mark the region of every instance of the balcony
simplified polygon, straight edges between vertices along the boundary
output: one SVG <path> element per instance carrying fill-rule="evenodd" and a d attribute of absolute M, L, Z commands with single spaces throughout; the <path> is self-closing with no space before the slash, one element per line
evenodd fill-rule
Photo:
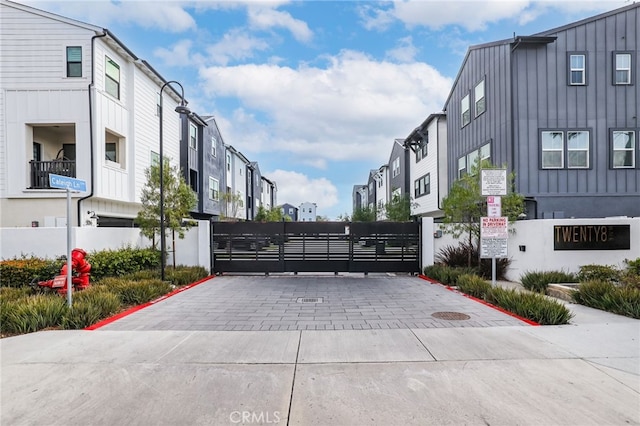
<path fill-rule="evenodd" d="M 29 189 L 51 189 L 49 182 L 49 174 L 55 174 L 70 177 L 76 177 L 76 162 L 73 160 L 54 160 L 50 161 L 30 161 L 30 185 Z"/>

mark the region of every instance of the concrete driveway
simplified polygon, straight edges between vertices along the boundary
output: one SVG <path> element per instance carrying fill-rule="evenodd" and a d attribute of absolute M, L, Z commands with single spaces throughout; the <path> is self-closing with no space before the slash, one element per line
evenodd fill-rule
<path fill-rule="evenodd" d="M 165 330 L 132 330 L 162 322 L 142 315 L 159 311 L 176 316 L 198 306 L 187 301 L 204 297 L 211 288 L 218 286 L 218 296 L 232 291 L 224 288 L 229 282 L 242 289 L 244 277 L 224 277 L 202 284 L 96 331 L 47 331 L 0 340 L 1 369 L 0 425 L 234 425 L 238 424 L 299 425 L 620 425 L 640 424 L 640 321 L 570 304 L 576 316 L 572 325 L 536 327 L 520 324 L 516 325 L 468 327 L 422 327 L 351 330 L 220 331 L 187 329 Z M 389 285 L 415 282 L 435 304 L 451 295 L 439 295 L 442 288 L 412 277 L 389 281 Z M 465 297 L 453 294 L 460 305 L 447 303 L 436 308 L 473 314 Z M 270 278 L 245 280 L 264 285 L 264 292 L 277 292 Z M 306 297 L 293 279 L 292 296 Z M 315 288 L 325 297 L 331 297 L 327 288 Z M 203 317 L 205 312 L 190 312 L 191 317 Z M 112 329 L 127 322 L 129 330 Z M 412 297 L 422 304 L 419 291 Z"/>

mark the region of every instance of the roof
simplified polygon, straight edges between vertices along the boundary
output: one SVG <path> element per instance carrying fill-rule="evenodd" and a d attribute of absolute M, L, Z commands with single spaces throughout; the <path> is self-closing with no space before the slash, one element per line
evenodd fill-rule
<path fill-rule="evenodd" d="M 246 163 L 249 164 L 251 163 L 241 152 L 236 149 L 231 145 L 224 144 L 225 148 L 235 154 L 239 157 Z"/>
<path fill-rule="evenodd" d="M 406 142 L 417 141 L 421 140 L 422 136 L 421 137 L 421 132 L 427 128 L 431 122 L 436 118 L 441 118 L 447 115 L 443 112 L 436 113 L 432 113 L 402 141 L 406 147 Z"/>

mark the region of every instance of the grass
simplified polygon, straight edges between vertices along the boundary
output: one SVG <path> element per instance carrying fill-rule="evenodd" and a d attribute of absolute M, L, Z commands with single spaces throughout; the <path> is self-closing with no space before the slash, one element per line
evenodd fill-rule
<path fill-rule="evenodd" d="M 632 286 L 618 286 L 609 281 L 601 280 L 596 279 L 582 283 L 578 286 L 578 290 L 573 294 L 573 298 L 577 303 L 594 308 L 637 319 L 640 319 L 640 289 Z"/>
<path fill-rule="evenodd" d="M 526 271 L 521 278 L 521 283 L 525 289 L 535 292 L 545 294 L 549 284 L 552 283 L 573 283 L 578 282 L 575 275 L 573 274 L 562 271 Z"/>

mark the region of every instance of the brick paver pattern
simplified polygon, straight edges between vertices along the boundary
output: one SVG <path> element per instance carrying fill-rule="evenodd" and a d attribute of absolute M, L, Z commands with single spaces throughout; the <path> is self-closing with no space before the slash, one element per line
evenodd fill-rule
<path fill-rule="evenodd" d="M 520 320 L 438 285 L 411 276 L 363 275 L 348 274 L 337 276 L 329 275 L 307 276 L 223 276 L 215 278 L 107 325 L 99 330 L 345 330 L 467 327 L 526 326 Z M 436 312 L 459 312 L 470 316 L 469 320 L 440 320 L 431 315 Z M 299 303 L 298 298 L 322 298 L 322 303 Z"/>

